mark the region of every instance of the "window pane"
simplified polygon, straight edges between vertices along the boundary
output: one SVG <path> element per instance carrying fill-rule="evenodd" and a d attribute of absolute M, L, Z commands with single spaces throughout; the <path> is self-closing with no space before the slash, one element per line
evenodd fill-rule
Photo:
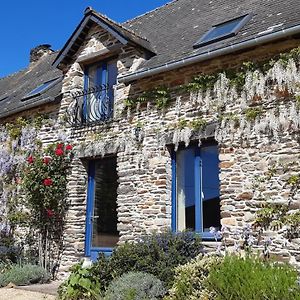
<path fill-rule="evenodd" d="M 177 165 L 177 210 L 177 230 L 181 231 L 187 229 L 195 230 L 195 180 L 194 167 L 195 149 L 186 149 L 177 152 L 177 159 L 176 157 Z"/>
<path fill-rule="evenodd" d="M 212 146 L 204 147 L 201 148 L 202 170 L 202 194 L 203 216 L 203 231 L 209 231 L 209 227 L 214 227 L 220 230 L 220 200 L 219 177 L 219 167 L 218 148 L 216 144 Z"/>
<path fill-rule="evenodd" d="M 202 42 L 213 40 L 220 37 L 224 35 L 230 34 L 237 25 L 241 22 L 241 18 L 228 22 L 224 23 L 215 27 L 215 29 L 210 32 L 205 38 Z"/>
<path fill-rule="evenodd" d="M 88 88 L 92 88 L 97 86 L 101 83 L 99 82 L 97 82 L 97 65 L 94 65 L 88 68 Z"/>
<path fill-rule="evenodd" d="M 118 182 L 116 157 L 112 157 L 108 158 L 105 158 L 97 162 L 95 168 L 95 194 L 92 241 L 92 247 L 115 247 L 119 239 L 119 234 L 117 230 L 117 192 Z"/>

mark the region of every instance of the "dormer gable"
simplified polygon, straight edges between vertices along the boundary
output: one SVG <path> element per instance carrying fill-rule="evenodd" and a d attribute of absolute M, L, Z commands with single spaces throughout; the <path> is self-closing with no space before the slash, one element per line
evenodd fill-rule
<path fill-rule="evenodd" d="M 74 59 L 74 57 L 82 45 L 85 41 L 87 35 L 91 28 L 96 25 L 104 30 L 118 41 L 121 49 L 121 47 L 129 44 L 142 49 L 150 56 L 156 55 L 147 39 L 126 28 L 120 24 L 99 13 L 89 7 L 85 10 L 83 18 L 77 27 L 61 50 L 53 64 L 56 68 L 57 67 L 61 69 L 65 66 L 70 64 Z M 107 54 L 104 52 L 113 52 L 117 50 L 117 46 L 115 45 L 109 47 L 109 46 L 97 53 L 96 52 L 91 54 L 89 59 L 93 60 L 93 56 L 98 57 Z"/>

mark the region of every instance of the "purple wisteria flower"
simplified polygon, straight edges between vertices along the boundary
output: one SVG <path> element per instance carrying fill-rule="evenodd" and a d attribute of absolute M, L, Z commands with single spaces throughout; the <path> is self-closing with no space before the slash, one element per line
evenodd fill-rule
<path fill-rule="evenodd" d="M 29 151 L 33 151 L 35 148 L 35 141 L 37 134 L 36 128 L 27 126 L 23 128 L 22 127 L 22 131 L 20 139 L 20 147 L 24 149 Z"/>
<path fill-rule="evenodd" d="M 3 148 L 1 149 L 0 147 L 0 177 L 2 177 L 6 175 L 11 172 L 12 169 L 14 165 L 14 157 L 10 152 Z"/>

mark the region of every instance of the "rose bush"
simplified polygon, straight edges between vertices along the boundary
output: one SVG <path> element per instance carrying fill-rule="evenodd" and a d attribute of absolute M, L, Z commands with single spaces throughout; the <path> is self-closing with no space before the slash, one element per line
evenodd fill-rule
<path fill-rule="evenodd" d="M 27 164 L 24 169 L 22 182 L 25 193 L 25 200 L 30 212 L 30 223 L 39 234 L 39 256 L 40 264 L 47 269 L 51 269 L 56 265 L 62 245 L 62 236 L 66 211 L 68 207 L 67 198 L 67 175 L 70 168 L 70 164 L 73 156 L 72 149 L 72 145 L 61 143 L 51 145 L 47 148 L 27 157 Z"/>

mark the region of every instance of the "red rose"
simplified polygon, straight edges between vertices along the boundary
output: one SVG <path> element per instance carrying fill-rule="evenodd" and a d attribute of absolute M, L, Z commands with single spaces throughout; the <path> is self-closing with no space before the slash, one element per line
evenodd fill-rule
<path fill-rule="evenodd" d="M 57 156 L 61 156 L 65 153 L 64 152 L 61 148 L 57 148 L 55 152 L 55 153 Z"/>
<path fill-rule="evenodd" d="M 27 159 L 27 161 L 30 165 L 31 164 L 35 161 L 34 160 L 33 156 L 29 156 Z"/>
<path fill-rule="evenodd" d="M 65 146 L 64 145 L 63 143 L 59 143 L 58 145 L 57 143 L 57 149 L 61 149 Z"/>
<path fill-rule="evenodd" d="M 53 182 L 51 178 L 46 178 L 45 180 L 44 178 L 43 184 L 46 186 L 50 186 L 54 183 Z"/>
<path fill-rule="evenodd" d="M 43 163 L 47 165 L 47 163 L 48 165 L 51 160 L 51 157 L 49 156 L 45 156 L 43 159 Z"/>
<path fill-rule="evenodd" d="M 54 211 L 50 209 L 46 209 L 47 218 L 48 217 L 50 218 L 54 216 Z"/>
<path fill-rule="evenodd" d="M 68 151 L 73 149 L 73 146 L 69 144 L 65 146 L 67 147 L 65 149 Z"/>

